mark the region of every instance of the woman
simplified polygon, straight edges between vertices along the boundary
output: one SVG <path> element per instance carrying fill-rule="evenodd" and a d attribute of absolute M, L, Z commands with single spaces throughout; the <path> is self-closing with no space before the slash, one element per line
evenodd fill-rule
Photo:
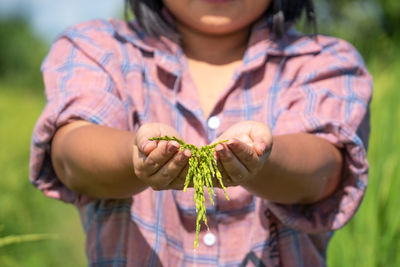
<path fill-rule="evenodd" d="M 131 6 L 138 19 L 128 23 L 117 20 L 97 20 L 71 27 L 56 41 L 42 67 L 48 99 L 48 103 L 35 128 L 31 160 L 31 181 L 47 195 L 73 203 L 79 208 L 87 236 L 87 253 L 90 266 L 189 266 L 193 265 L 230 266 L 322 266 L 326 264 L 325 251 L 333 231 L 343 226 L 355 213 L 365 191 L 368 167 L 365 148 L 368 137 L 367 109 L 371 94 L 371 79 L 355 49 L 345 42 L 331 37 L 302 35 L 290 29 L 304 10 L 312 23 L 315 17 L 312 2 L 307 0 L 177 0 L 149 1 L 131 0 Z M 182 193 L 190 151 L 179 151 L 180 145 L 174 141 L 149 141 L 149 137 L 176 136 L 188 143 L 200 146 L 226 139 L 230 141 L 216 146 L 216 153 L 230 200 L 226 200 L 222 190 L 216 190 L 215 206 L 207 198 L 207 215 L 209 230 L 202 228 L 199 247 L 194 251 L 196 213 L 192 190 Z"/>

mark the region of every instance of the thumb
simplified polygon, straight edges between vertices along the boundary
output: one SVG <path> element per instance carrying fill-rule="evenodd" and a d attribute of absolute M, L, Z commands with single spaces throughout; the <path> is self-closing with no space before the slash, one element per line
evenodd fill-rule
<path fill-rule="evenodd" d="M 150 141 L 149 139 L 153 137 L 157 137 L 161 136 L 161 133 L 159 128 L 157 124 L 151 123 L 147 124 L 144 124 L 140 127 L 136 133 L 135 138 L 135 144 L 141 152 L 147 155 L 157 147 L 157 145 L 158 141 Z"/>
<path fill-rule="evenodd" d="M 272 134 L 269 127 L 266 124 L 257 122 L 251 129 L 250 134 L 250 136 L 253 141 L 253 146 L 258 156 L 260 156 L 266 153 L 269 153 L 272 147 Z"/>

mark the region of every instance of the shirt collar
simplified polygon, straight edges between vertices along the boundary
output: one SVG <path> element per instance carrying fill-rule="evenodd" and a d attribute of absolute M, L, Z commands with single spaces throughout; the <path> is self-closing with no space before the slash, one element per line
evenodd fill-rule
<path fill-rule="evenodd" d="M 244 62 L 239 71 L 248 71 L 258 67 L 263 64 L 266 60 L 267 55 L 273 56 L 286 57 L 317 53 L 321 51 L 322 47 L 318 42 L 317 37 L 312 37 L 301 34 L 294 30 L 290 30 L 281 40 L 277 41 L 273 40 L 271 34 L 269 26 L 271 22 L 269 18 L 262 18 L 255 23 L 252 28 L 247 49 L 244 56 Z M 158 39 L 147 34 L 140 26 L 135 19 L 127 23 L 117 20 L 110 20 L 110 21 L 119 37 L 121 37 L 143 51 L 153 54 L 157 63 L 170 72 L 175 74 L 180 71 L 180 58 L 182 55 L 182 50 L 179 44 L 165 37 Z"/>
<path fill-rule="evenodd" d="M 119 37 L 132 44 L 139 49 L 143 51 L 154 55 L 155 61 L 165 69 L 172 73 L 177 73 L 180 68 L 180 64 L 179 59 L 182 54 L 180 46 L 175 42 L 163 36 L 159 39 L 155 37 L 148 35 L 135 19 L 134 20 L 127 22 L 111 19 L 110 22 L 113 26 L 115 32 Z"/>
<path fill-rule="evenodd" d="M 300 33 L 294 30 L 289 30 L 281 40 L 277 41 L 273 39 L 270 28 L 271 20 L 268 18 L 262 18 L 254 24 L 251 32 L 248 47 L 244 56 L 244 62 L 240 71 L 247 71 L 256 68 L 265 63 L 267 56 L 288 57 L 317 53 L 321 51 L 322 47 L 318 42 L 316 38 L 300 34 Z"/>

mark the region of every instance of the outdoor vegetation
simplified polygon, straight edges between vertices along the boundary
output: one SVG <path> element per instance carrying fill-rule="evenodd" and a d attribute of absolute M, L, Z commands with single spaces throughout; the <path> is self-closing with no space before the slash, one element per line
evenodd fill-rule
<path fill-rule="evenodd" d="M 357 214 L 349 224 L 335 233 L 328 250 L 328 265 L 335 267 L 353 267 L 400 266 L 400 169 L 400 15 L 400 0 L 348 0 L 326 1 L 318 0 L 318 32 L 343 38 L 354 44 L 362 54 L 370 71 L 374 77 L 374 95 L 371 104 L 371 132 L 368 157 L 370 164 L 370 181 L 366 196 Z M 45 103 L 40 72 L 40 64 L 51 46 L 33 35 L 29 27 L 22 19 L 4 20 L 0 20 L 0 167 L 1 171 L 0 186 L 0 266 L 86 266 L 84 251 L 84 235 L 80 223 L 79 215 L 72 205 L 68 205 L 61 202 L 47 199 L 28 182 L 28 173 L 30 140 L 33 127 Z"/>

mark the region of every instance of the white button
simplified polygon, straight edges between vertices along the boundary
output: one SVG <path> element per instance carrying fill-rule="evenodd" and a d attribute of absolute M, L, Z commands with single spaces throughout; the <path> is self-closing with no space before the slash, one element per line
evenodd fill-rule
<path fill-rule="evenodd" d="M 218 128 L 220 126 L 221 122 L 221 121 L 217 116 L 213 116 L 208 119 L 208 126 L 209 128 L 214 130 Z"/>
<path fill-rule="evenodd" d="M 203 241 L 206 246 L 213 246 L 215 244 L 216 240 L 216 236 L 210 232 L 209 232 L 205 234 L 203 238 Z"/>

